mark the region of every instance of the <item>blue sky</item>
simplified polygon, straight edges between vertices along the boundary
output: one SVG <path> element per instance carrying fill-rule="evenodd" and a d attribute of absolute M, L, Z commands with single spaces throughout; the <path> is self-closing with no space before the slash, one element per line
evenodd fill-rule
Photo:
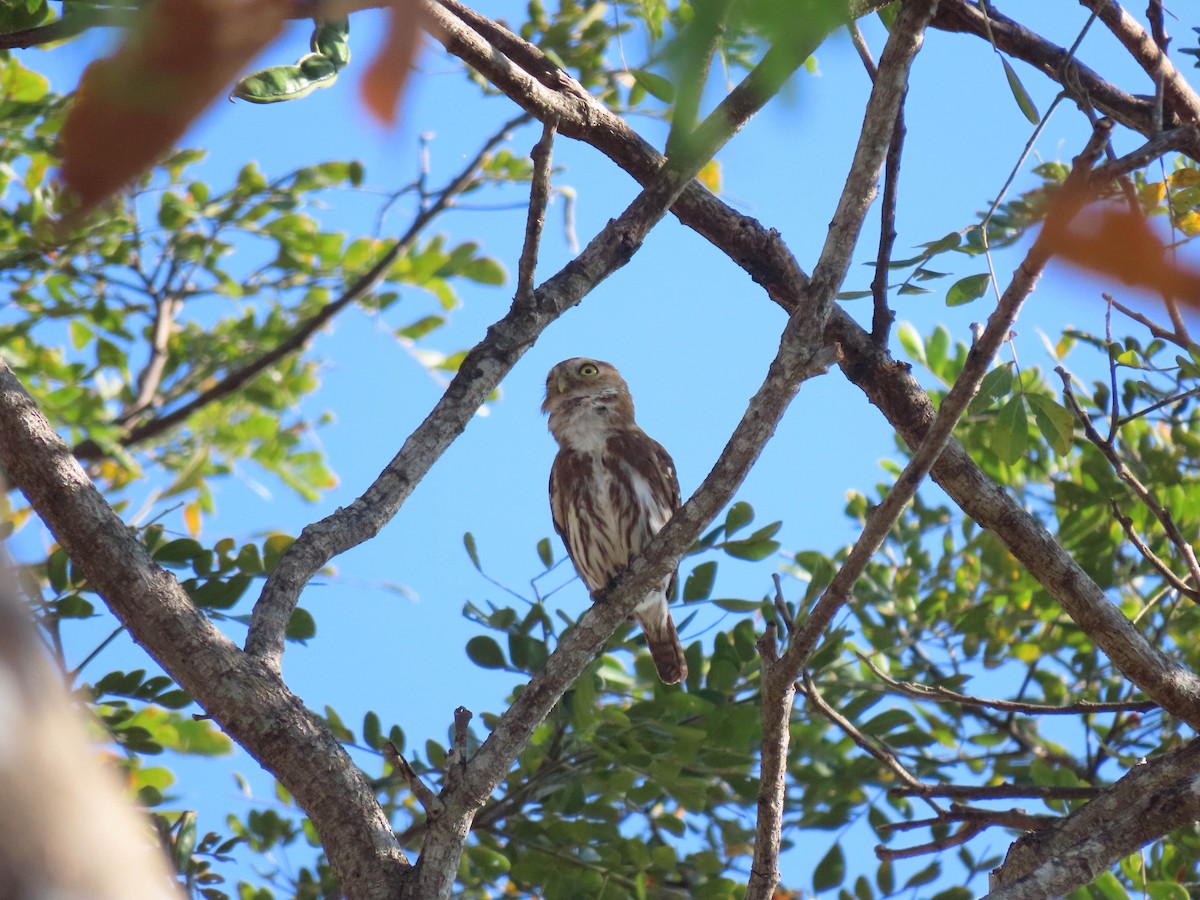
<path fill-rule="evenodd" d="M 463 532 L 473 532 L 487 574 L 522 594 L 541 569 L 534 545 L 552 533 L 545 486 L 555 448 L 539 410 L 546 370 L 563 358 L 586 355 L 616 363 L 633 389 L 640 424 L 674 454 L 685 496 L 703 479 L 766 371 L 785 319 L 748 276 L 693 233 L 667 218 L 635 257 L 551 328 L 504 382 L 502 399 L 476 418 L 379 538 L 335 561 L 337 576 L 314 581 L 301 601 L 316 617 L 319 635 L 306 647 L 288 647 L 284 677 L 313 710 L 330 704 L 356 730 L 367 709 L 404 728 L 410 747 L 445 737 L 455 707 L 497 712 L 514 683 L 511 675 L 478 670 L 468 662 L 462 647 L 478 629 L 459 615 L 464 602 L 509 601 L 472 567 L 462 546 Z M 272 178 L 301 165 L 332 159 L 362 159 L 368 187 L 386 193 L 410 181 L 417 170 L 417 134 L 430 133 L 431 184 L 447 182 L 516 108 L 504 98 L 484 99 L 430 40 L 396 130 L 384 130 L 365 118 L 355 86 L 384 26 L 381 13 L 354 16 L 351 45 L 356 57 L 336 86 L 297 102 L 266 107 L 218 102 L 182 143 L 211 150 L 200 173 L 218 187 L 251 158 Z M 316 340 L 313 351 L 322 361 L 322 388 L 304 407 L 311 418 L 329 410 L 336 420 L 315 435 L 340 481 L 318 504 L 306 504 L 251 468 L 241 471 L 217 488 L 217 513 L 203 525 L 205 542 L 229 535 L 243 541 L 270 529 L 292 533 L 361 493 L 439 397 L 441 387 L 391 336 L 391 330 L 434 310 L 434 299 L 413 290 L 382 317 L 352 311 Z M 1015 164 L 1032 129 L 1010 94 L 1001 66 L 975 38 L 931 32 L 913 73 L 895 255 L 975 222 Z M 818 53 L 819 75 L 803 73 L 720 154 L 725 200 L 781 232 L 806 270 L 815 260 L 845 176 L 870 85 L 847 36 L 837 34 Z M 783 549 L 834 552 L 856 536 L 842 512 L 848 489 L 868 492 L 885 477 L 878 460 L 897 457 L 892 430 L 836 371 L 805 386 L 738 496 L 754 505 L 760 525 L 781 519 Z M 555 145 L 556 185 L 574 189 L 578 238 L 584 243 L 636 195 L 636 183 L 592 149 L 561 138 Z M 1021 365 L 1051 365 L 1036 330 L 1054 334 L 1067 324 L 1101 331 L 1104 313 L 1097 287 L 1068 272 L 1050 272 L 1018 325 Z M 521 208 L 505 211 L 457 210 L 434 225 L 453 241 L 475 239 L 515 275 L 525 214 Z M 426 344 L 446 352 L 468 347 L 505 311 L 513 287 L 457 286 L 464 305 Z M 990 311 L 987 298 L 954 310 L 943 305 L 947 277 L 928 295 L 895 299 L 898 320 L 914 322 L 922 333 L 943 322 L 959 341 Z M 224 812 L 239 805 L 227 765 L 205 765 L 178 786 L 179 806 L 201 809 L 201 827 L 220 827 Z M 69 90 L 82 64 L 109 45 L 108 37 L 92 35 L 51 52 L 28 51 L 27 64 L 50 75 L 56 90 Z M 1023 2 L 1011 10 L 1060 44 L 1069 44 L 1087 16 L 1077 5 Z M 1090 130 L 1077 110 L 1062 107 L 1037 143 L 1037 157 L 1070 161 Z M 715 596 L 757 597 L 770 590 L 771 567 L 721 559 Z M 1150 90 L 1141 73 L 1107 63 L 1114 56 L 1108 35 L 1097 27 L 1080 50 L 1082 59 L 1137 93 Z M 335 194 L 325 222 L 355 237 L 374 229 L 374 204 Z M 539 282 L 572 258 L 562 227 L 562 198 L 550 208 L 538 275 Z M 308 23 L 295 23 L 262 63 L 288 62 L 307 50 Z M 1054 86 L 1023 64 L 1014 66 L 1043 113 L 1054 97 Z M 95 666 L 141 667 L 132 645 L 117 642 Z M 732 625 L 718 609 L 704 607 L 683 637 Z M 817 855 L 786 862 L 785 885 L 807 886 Z M 588 600 L 577 580 L 551 603 L 577 616 Z M 982 260 L 951 255 L 935 267 L 963 276 L 986 270 Z M 519 22 L 523 4 L 496 0 L 477 4 L 481 12 Z M 235 764 L 264 800 L 271 782 L 243 755 Z M 666 130 L 653 118 L 635 117 L 631 123 L 661 148 Z M 860 263 L 874 258 L 878 221 L 873 212 L 861 243 Z M 541 134 L 536 124 L 517 131 L 510 149 L 525 154 Z M 386 221 L 385 234 L 402 232 L 412 211 L 401 202 Z M 845 289 L 866 289 L 873 270 L 856 264 Z M 877 20 L 862 25 L 876 57 L 885 39 Z M 1003 284 L 1020 256 L 1002 250 L 995 259 Z M 630 66 L 646 55 L 637 37 L 623 45 Z M 849 305 L 863 322 L 870 318 L 869 299 Z M 1030 160 L 1013 189 L 1033 186 Z M 77 637 L 80 656 L 103 627 Z M 546 581 L 557 586 L 572 573 L 563 566 Z M 513 191 L 495 200 L 521 201 Z M 401 584 L 409 597 L 386 589 Z"/>

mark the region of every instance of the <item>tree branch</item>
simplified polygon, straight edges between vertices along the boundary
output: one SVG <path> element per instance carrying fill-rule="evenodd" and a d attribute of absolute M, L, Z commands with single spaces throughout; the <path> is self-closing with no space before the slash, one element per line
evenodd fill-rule
<path fill-rule="evenodd" d="M 542 137 L 530 153 L 534 164 L 524 243 L 518 266 L 517 297 L 526 302 L 530 300 L 534 290 L 536 267 L 546 210 L 550 194 L 550 182 L 552 166 L 552 151 L 556 125 L 554 120 L 548 120 L 544 125 Z"/>
<path fill-rule="evenodd" d="M 342 890 L 353 898 L 389 898 L 408 864 L 369 783 L 322 720 L 306 709 L 274 672 L 243 654 L 192 602 L 173 575 L 160 568 L 134 534 L 109 507 L 6 364 L 0 361 L 0 463 L 52 534 L 136 640 L 224 729 L 288 789 L 315 825 Z"/>
<path fill-rule="evenodd" d="M 814 344 L 820 339 L 846 273 L 881 170 L 907 88 L 909 70 L 922 42 L 923 32 L 938 1 L 905 3 L 892 27 L 875 75 L 852 165 L 811 281 L 804 292 L 813 309 L 802 307 L 790 317 L 785 336 L 799 321 L 798 339 Z M 788 730 L 779 724 L 789 722 L 794 683 L 812 647 L 801 657 L 794 652 L 798 636 L 792 634 L 788 651 L 779 659 L 763 655 L 764 752 L 760 760 L 761 771 L 756 846 L 747 892 L 747 900 L 765 900 L 772 895 L 779 879 L 777 868 L 781 836 Z M 798 634 L 807 634 L 811 617 Z M 774 653 L 774 639 L 766 647 Z"/>
<path fill-rule="evenodd" d="M 1050 42 L 989 6 L 985 15 L 978 5 L 967 0 L 942 0 L 932 26 L 944 31 L 971 33 L 987 41 L 1004 53 L 1028 63 L 1062 86 L 1069 96 L 1084 110 L 1094 109 L 1124 125 L 1147 136 L 1155 135 L 1152 101 L 1128 93 L 1099 76 L 1095 71 L 1072 59 L 1067 50 Z M 1200 146 L 1192 146 L 1185 152 L 1200 159 Z"/>
<path fill-rule="evenodd" d="M 987 900 L 1037 900 L 1063 896 L 1075 887 L 1088 884 L 1119 859 L 1167 833 L 1200 820 L 1200 741 L 1195 741 L 1135 767 L 1101 795 L 1045 829 L 1023 836 L 1011 847 L 1003 864 L 992 872 L 992 890 Z"/>
<path fill-rule="evenodd" d="M 1151 79 L 1156 88 L 1161 89 L 1165 112 L 1173 112 L 1173 118 L 1184 124 L 1200 124 L 1200 98 L 1147 31 L 1114 0 L 1080 0 L 1084 6 L 1094 11 Z M 1157 132 L 1162 126 L 1165 115 L 1159 119 Z M 1152 127 L 1154 127 L 1154 116 L 1152 111 Z"/>

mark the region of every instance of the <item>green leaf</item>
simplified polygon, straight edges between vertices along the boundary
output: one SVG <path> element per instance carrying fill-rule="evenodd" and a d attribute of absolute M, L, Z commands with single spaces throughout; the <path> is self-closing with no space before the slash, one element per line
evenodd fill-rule
<path fill-rule="evenodd" d="M 1034 125 L 1039 124 L 1040 116 L 1034 103 L 1013 69 L 1006 59 L 1001 56 L 1001 60 L 1009 86 L 1017 103 L 1025 117 Z"/>
<path fill-rule="evenodd" d="M 310 613 L 302 607 L 296 607 L 289 621 L 285 634 L 286 639 L 302 644 L 306 641 L 314 637 L 316 632 L 315 621 Z"/>
<path fill-rule="evenodd" d="M 819 893 L 839 887 L 843 883 L 846 873 L 846 860 L 840 843 L 835 843 L 829 850 L 815 868 L 812 881 L 814 893 Z"/>
<path fill-rule="evenodd" d="M 54 610 L 59 619 L 82 619 L 91 618 L 95 613 L 95 605 L 76 594 L 71 594 L 63 597 L 54 604 Z"/>
<path fill-rule="evenodd" d="M 272 571 L 288 548 L 294 543 L 295 538 L 284 534 L 273 534 L 264 541 L 262 549 L 263 565 L 267 572 Z"/>
<path fill-rule="evenodd" d="M 479 635 L 470 639 L 465 647 L 469 659 L 481 668 L 492 669 L 502 669 L 508 666 L 499 644 L 492 638 L 484 635 Z"/>
<path fill-rule="evenodd" d="M 935 861 L 913 875 L 905 882 L 904 889 L 908 889 L 920 886 L 928 883 L 939 877 L 941 873 L 941 867 L 939 862 Z"/>
<path fill-rule="evenodd" d="M 685 603 L 704 600 L 710 597 L 715 581 L 717 566 L 716 561 L 709 561 L 697 565 L 688 576 L 685 582 L 683 590 L 683 599 Z"/>
<path fill-rule="evenodd" d="M 1075 418 L 1071 412 L 1048 395 L 1030 393 L 1026 396 L 1034 415 L 1035 423 L 1044 438 L 1057 455 L 1064 457 L 1068 455 L 1073 445 Z"/>
<path fill-rule="evenodd" d="M 957 281 L 949 288 L 946 299 L 947 306 L 960 306 L 971 302 L 985 294 L 990 284 L 990 275 L 985 273 L 965 277 Z"/>
<path fill-rule="evenodd" d="M 178 871 L 186 873 L 197 841 L 196 814 L 193 810 L 182 812 L 178 831 L 174 841 L 173 852 L 174 862 Z"/>
<path fill-rule="evenodd" d="M 670 81 L 662 76 L 650 71 L 642 69 L 634 69 L 629 72 L 637 84 L 648 93 L 664 103 L 670 103 L 674 101 L 675 93 L 674 87 Z"/>
<path fill-rule="evenodd" d="M 778 551 L 781 546 L 779 542 L 772 540 L 752 539 L 727 541 L 720 546 L 727 554 L 733 557 L 750 561 L 759 561 L 772 555 Z"/>
<path fill-rule="evenodd" d="M 731 612 L 740 613 L 753 612 L 758 610 L 762 605 L 762 601 L 756 600 L 726 598 L 712 600 L 713 605 L 723 610 Z"/>
<path fill-rule="evenodd" d="M 752 521 L 754 514 L 752 506 L 744 501 L 738 501 L 733 504 L 727 513 L 725 521 L 725 535 L 729 536 Z"/>
<path fill-rule="evenodd" d="M 902 322 L 897 330 L 897 337 L 901 345 L 910 358 L 918 362 L 925 363 L 926 359 L 923 339 L 912 323 Z"/>
<path fill-rule="evenodd" d="M 378 749 L 382 746 L 383 740 L 379 716 L 374 711 L 368 711 L 364 717 L 362 732 L 364 742 L 373 749 Z"/>
<path fill-rule="evenodd" d="M 548 569 L 552 567 L 554 563 L 551 540 L 548 538 L 543 538 L 537 542 L 537 552 L 540 560 L 545 568 Z"/>
<path fill-rule="evenodd" d="M 1001 409 L 997 417 L 995 426 L 990 433 L 990 446 L 1000 460 L 1009 465 L 1014 464 L 1022 458 L 1025 452 L 1028 438 L 1028 425 L 1024 401 L 1021 395 L 1013 395 Z"/>
<path fill-rule="evenodd" d="M 463 535 L 463 543 L 469 558 L 476 569 L 482 573 L 482 570 L 477 552 L 475 539 L 471 533 L 468 532 Z"/>
<path fill-rule="evenodd" d="M 168 709 L 175 710 L 182 709 L 188 706 L 192 703 L 192 697 L 186 691 L 179 689 L 174 689 L 157 695 L 154 699 L 155 703 Z"/>
<path fill-rule="evenodd" d="M 462 276 L 478 283 L 497 286 L 501 286 L 507 282 L 507 273 L 505 269 L 497 260 L 486 257 L 480 257 L 470 261 L 464 265 L 461 271 Z"/>

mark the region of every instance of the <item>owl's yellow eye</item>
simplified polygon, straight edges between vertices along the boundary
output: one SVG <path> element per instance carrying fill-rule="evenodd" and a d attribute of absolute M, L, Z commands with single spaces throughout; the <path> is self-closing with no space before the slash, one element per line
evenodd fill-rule
<path fill-rule="evenodd" d="M 591 363 L 585 363 L 578 369 L 580 376 L 590 377 L 595 376 L 600 372 L 597 366 Z"/>

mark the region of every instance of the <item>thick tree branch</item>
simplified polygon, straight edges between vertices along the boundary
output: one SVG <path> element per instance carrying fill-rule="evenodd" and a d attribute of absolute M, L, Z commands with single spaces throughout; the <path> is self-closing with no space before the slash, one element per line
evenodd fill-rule
<path fill-rule="evenodd" d="M 1175 119 L 1186 124 L 1200 124 L 1200 98 L 1150 34 L 1114 0 L 1081 0 L 1084 6 L 1094 11 L 1161 91 L 1165 111 L 1170 111 Z M 1160 131 L 1164 115 L 1157 123 Z"/>
<path fill-rule="evenodd" d="M 1200 819 L 1200 741 L 1193 742 L 1136 767 L 1098 797 L 1047 828 L 1024 836 L 1011 847 L 1003 864 L 992 873 L 992 890 L 987 900 L 1037 900 L 1062 896 L 1077 886 L 1087 884 L 1121 858 L 1177 828 L 1191 825 Z"/>
<path fill-rule="evenodd" d="M 9 368 L 0 361 L 0 463 L 56 539 L 140 645 L 237 741 L 288 789 L 315 824 L 342 889 L 353 898 L 389 898 L 407 862 L 366 778 L 322 721 L 292 695 L 276 674 L 238 650 L 191 601 L 173 576 L 157 565 L 141 542 L 112 511 Z"/>
<path fill-rule="evenodd" d="M 1146 136 L 1153 136 L 1156 132 L 1153 120 L 1153 104 L 1151 100 L 1128 93 L 1104 79 L 1093 70 L 1073 59 L 1067 50 L 1054 44 L 989 6 L 985 16 L 978 4 L 965 0 L 942 0 L 931 27 L 946 31 L 970 33 L 990 42 L 1001 52 L 1030 64 L 1061 85 L 1068 95 L 1084 110 L 1095 110 Z M 1189 155 L 1200 156 L 1200 145 L 1188 147 Z M 1167 122 L 1171 126 L 1181 123 Z"/>

